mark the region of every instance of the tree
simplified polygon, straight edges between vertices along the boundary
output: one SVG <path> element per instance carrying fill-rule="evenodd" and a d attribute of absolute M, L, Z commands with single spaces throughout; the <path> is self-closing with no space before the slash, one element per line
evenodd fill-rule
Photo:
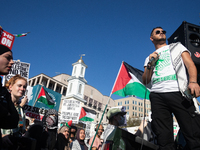
<path fill-rule="evenodd" d="M 129 117 L 128 121 L 127 122 L 127 126 L 125 127 L 130 127 L 139 126 L 141 122 L 142 121 L 138 118 L 140 117 Z"/>

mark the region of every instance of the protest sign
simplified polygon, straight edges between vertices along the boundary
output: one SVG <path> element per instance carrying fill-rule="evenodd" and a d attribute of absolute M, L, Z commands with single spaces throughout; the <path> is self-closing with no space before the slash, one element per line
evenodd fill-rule
<path fill-rule="evenodd" d="M 60 122 L 69 122 L 71 119 L 74 124 L 78 124 L 79 118 L 81 108 L 81 104 L 80 101 L 76 100 L 68 99 L 64 99 L 63 102 L 61 112 Z"/>
<path fill-rule="evenodd" d="M 17 61 L 14 60 L 14 64 L 12 66 L 11 71 L 10 69 L 9 74 L 4 76 L 6 78 L 3 80 L 7 81 L 14 76 L 18 74 L 27 79 L 28 81 L 29 77 L 29 74 L 30 64 L 28 63 Z"/>
<path fill-rule="evenodd" d="M 15 39 L 14 35 L 13 35 L 8 32 L 4 30 L 0 27 L 0 45 L 2 45 L 10 49 L 11 50 L 13 46 L 14 40 Z"/>
<path fill-rule="evenodd" d="M 29 105 L 25 105 L 24 107 L 24 111 L 25 115 L 31 118 L 35 118 L 35 120 L 42 121 L 42 119 L 47 111 L 47 110 L 41 108 L 35 107 Z"/>

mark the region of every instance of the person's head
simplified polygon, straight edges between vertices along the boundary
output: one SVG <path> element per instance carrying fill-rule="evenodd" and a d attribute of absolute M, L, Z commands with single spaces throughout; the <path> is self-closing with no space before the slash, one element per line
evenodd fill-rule
<path fill-rule="evenodd" d="M 75 126 L 71 126 L 71 133 L 70 137 L 73 138 L 74 138 L 77 131 L 77 127 Z"/>
<path fill-rule="evenodd" d="M 121 110 L 122 109 L 115 107 L 117 108 L 113 108 L 109 109 L 109 111 L 107 113 L 107 119 L 109 120 L 109 124 L 116 125 L 114 126 L 119 126 L 123 125 L 125 121 L 125 117 L 123 116 L 127 113 Z"/>
<path fill-rule="evenodd" d="M 14 103 L 19 101 L 20 98 L 25 94 L 27 85 L 27 80 L 23 77 L 20 76 L 20 75 L 16 75 L 10 79 L 6 84 L 5 86 L 8 90 L 9 89 L 10 92 L 12 97 L 12 100 Z"/>
<path fill-rule="evenodd" d="M 96 131 L 99 125 L 98 133 L 97 131 L 97 135 L 99 138 L 102 134 L 104 130 L 103 125 L 100 124 L 100 127 L 99 124 L 97 124 L 95 130 Z"/>
<path fill-rule="evenodd" d="M 12 53 L 11 50 L 10 50 L 6 47 L 2 45 L 0 45 L 0 75 L 7 75 L 11 69 L 12 65 L 14 64 L 13 59 Z"/>
<path fill-rule="evenodd" d="M 69 140 L 70 134 L 70 128 L 64 125 L 65 126 L 63 126 L 58 130 L 58 134 L 61 133 L 62 133 L 67 140 Z"/>
<path fill-rule="evenodd" d="M 76 138 L 78 140 L 83 141 L 85 138 L 85 130 L 84 129 L 80 129 L 77 131 Z"/>
<path fill-rule="evenodd" d="M 150 40 L 155 44 L 162 43 L 160 44 L 165 43 L 166 43 L 166 31 L 161 28 L 163 27 L 156 27 L 152 29 L 150 36 Z"/>

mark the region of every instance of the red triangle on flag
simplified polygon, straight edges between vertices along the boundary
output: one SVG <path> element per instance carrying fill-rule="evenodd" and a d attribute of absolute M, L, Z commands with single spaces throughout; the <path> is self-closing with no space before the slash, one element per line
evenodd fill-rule
<path fill-rule="evenodd" d="M 123 61 L 122 64 L 118 73 L 118 75 L 116 79 L 115 83 L 113 87 L 112 94 L 117 91 L 123 89 L 128 83 L 131 79 L 132 78 L 128 72 L 127 68 L 125 66 Z"/>
<path fill-rule="evenodd" d="M 79 120 L 85 116 L 86 116 L 86 112 L 85 112 L 84 108 L 81 107 L 81 112 L 80 113 Z"/>
<path fill-rule="evenodd" d="M 44 88 L 42 87 L 41 86 L 41 90 L 38 96 L 38 100 L 41 96 L 46 97 Z"/>

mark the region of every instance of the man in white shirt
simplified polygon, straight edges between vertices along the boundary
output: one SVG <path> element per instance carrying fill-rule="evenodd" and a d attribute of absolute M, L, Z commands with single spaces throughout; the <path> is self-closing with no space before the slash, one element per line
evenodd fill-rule
<path fill-rule="evenodd" d="M 150 39 L 154 45 L 156 50 L 152 53 L 146 58 L 144 66 L 145 70 L 142 78 L 144 84 L 148 84 L 151 80 L 152 85 L 150 97 L 152 114 L 152 128 L 154 132 L 157 136 L 158 144 L 161 150 L 169 150 L 174 149 L 173 124 L 173 118 L 172 113 L 174 114 L 178 122 L 182 132 L 185 137 L 187 144 L 187 149 L 200 149 L 200 115 L 194 112 L 196 111 L 193 101 L 185 98 L 184 93 L 182 84 L 179 84 L 181 80 L 178 73 L 180 71 L 176 67 L 175 61 L 181 64 L 182 63 L 184 67 L 180 68 L 183 69 L 186 67 L 189 77 L 188 81 L 186 79 L 186 88 L 188 88 L 193 96 L 196 97 L 200 96 L 200 88 L 197 82 L 197 70 L 190 56 L 190 52 L 180 43 L 176 43 L 173 49 L 179 52 L 177 56 L 179 55 L 178 60 L 173 60 L 173 55 L 171 51 L 171 46 L 166 44 L 166 32 L 161 27 L 157 27 L 152 30 L 151 34 Z M 152 57 L 159 59 L 155 63 L 155 65 L 149 62 L 149 60 L 152 60 Z M 187 74 L 185 72 L 181 74 Z"/>

